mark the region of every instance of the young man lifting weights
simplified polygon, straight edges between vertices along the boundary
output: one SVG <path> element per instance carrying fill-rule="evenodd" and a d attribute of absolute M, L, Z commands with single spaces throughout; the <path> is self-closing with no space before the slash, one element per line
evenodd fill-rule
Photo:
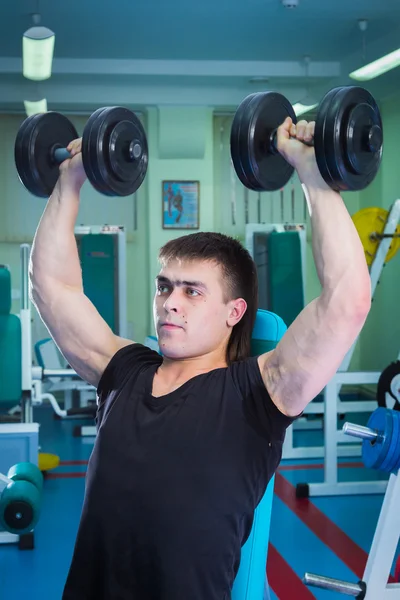
<path fill-rule="evenodd" d="M 81 270 L 74 233 L 81 187 L 85 180 L 78 139 L 69 146 L 72 157 L 61 165 L 59 179 L 42 217 L 33 244 L 30 273 L 32 300 L 59 348 L 78 375 L 98 389 L 98 433 L 88 467 L 84 503 L 72 561 L 63 596 L 63 600 L 229 600 L 239 564 L 241 548 L 250 533 L 254 511 L 279 463 L 286 429 L 330 380 L 361 330 L 371 306 L 370 279 L 360 239 L 340 195 L 328 188 L 318 171 L 313 148 L 301 142 L 313 140 L 314 123 L 299 122 L 295 127 L 288 118 L 278 131 L 278 150 L 295 169 L 307 191 L 311 215 L 313 252 L 322 292 L 296 318 L 275 350 L 254 358 L 249 357 L 250 341 L 257 308 L 257 278 L 255 265 L 247 251 L 236 241 L 221 234 L 197 233 L 168 242 L 160 251 L 160 266 L 154 300 L 154 319 L 162 356 L 134 341 L 116 337 L 83 292 Z"/>

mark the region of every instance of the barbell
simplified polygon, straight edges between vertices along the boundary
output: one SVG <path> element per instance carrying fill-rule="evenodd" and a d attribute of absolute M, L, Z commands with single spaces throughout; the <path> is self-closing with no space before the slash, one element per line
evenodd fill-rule
<path fill-rule="evenodd" d="M 400 412 L 382 407 L 380 407 L 371 414 L 366 427 L 351 423 L 345 423 L 343 427 L 343 432 L 348 435 L 362 439 L 362 456 L 365 467 L 391 473 L 396 472 L 400 467 Z"/>
<path fill-rule="evenodd" d="M 386 263 L 390 261 L 396 254 L 400 248 L 400 225 L 397 227 L 395 232 L 391 234 L 385 234 L 384 231 L 389 215 L 389 211 L 380 207 L 367 207 L 356 212 L 352 217 L 353 222 L 357 230 L 364 249 L 367 264 L 371 266 L 378 250 L 379 244 L 384 238 L 391 238 L 391 243 L 385 258 Z"/>
<path fill-rule="evenodd" d="M 97 191 L 107 196 L 127 196 L 133 194 L 141 185 L 146 175 L 148 163 L 148 147 L 145 131 L 138 117 L 131 111 L 122 107 L 107 107 L 96 110 L 87 121 L 82 136 L 82 158 L 85 171 L 89 181 Z M 59 176 L 59 165 L 71 156 L 67 149 L 70 142 L 79 137 L 75 128 L 68 118 L 56 111 L 30 116 L 23 121 L 16 136 L 14 151 L 15 162 L 20 181 L 31 194 L 40 197 L 48 197 L 52 192 Z"/>
<path fill-rule="evenodd" d="M 353 191 L 365 189 L 374 179 L 379 169 L 382 157 L 383 131 L 381 116 L 377 104 L 371 94 L 365 89 L 354 86 L 336 87 L 328 92 L 321 101 L 316 119 L 314 139 L 310 145 L 314 145 L 317 164 L 323 179 L 335 191 Z M 277 151 L 277 129 L 289 116 L 296 125 L 297 118 L 290 102 L 281 94 L 274 92 L 261 92 L 248 95 L 239 106 L 234 117 L 231 130 L 230 141 L 232 163 L 238 177 L 244 186 L 255 191 L 271 191 L 282 189 L 288 182 L 292 176 L 294 169 Z"/>

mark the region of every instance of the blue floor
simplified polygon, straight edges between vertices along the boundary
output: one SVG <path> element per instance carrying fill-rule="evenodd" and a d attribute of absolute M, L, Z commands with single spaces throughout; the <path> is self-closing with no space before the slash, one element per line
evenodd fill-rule
<path fill-rule="evenodd" d="M 0 597 L 5 599 L 54 600 L 60 599 L 70 563 L 83 500 L 85 464 L 90 455 L 93 445 L 93 438 L 77 438 L 72 435 L 73 428 L 81 422 L 55 420 L 50 408 L 40 406 L 35 413 L 35 420 L 41 423 L 40 432 L 41 451 L 58 454 L 64 463 L 51 473 L 51 478 L 45 480 L 43 505 L 41 518 L 35 530 L 35 549 L 31 551 L 21 551 L 14 545 L 0 545 Z M 355 582 L 359 578 L 337 555 L 333 548 L 322 542 L 319 536 L 276 494 L 274 500 L 270 538 L 271 550 L 268 561 L 269 582 L 274 584 L 275 592 L 271 589 L 271 600 L 306 600 L 314 598 L 318 600 L 341 599 L 342 595 L 305 587 L 300 580 L 306 571 Z M 309 502 L 323 513 L 327 525 L 345 532 L 357 546 L 360 553 L 367 555 L 372 541 L 382 502 L 383 495 L 313 498 Z M 279 476 L 284 478 L 283 484 L 295 486 L 297 482 L 319 482 L 323 480 L 323 469 L 307 469 L 306 464 L 321 464 L 320 460 L 305 461 L 283 461 Z M 341 480 L 353 481 L 380 478 L 381 474 L 361 468 L 340 468 Z M 295 440 L 298 444 L 317 445 L 323 443 L 320 430 L 296 434 Z M 276 582 L 285 582 L 278 596 Z M 359 462 L 359 459 L 349 459 L 345 462 Z"/>

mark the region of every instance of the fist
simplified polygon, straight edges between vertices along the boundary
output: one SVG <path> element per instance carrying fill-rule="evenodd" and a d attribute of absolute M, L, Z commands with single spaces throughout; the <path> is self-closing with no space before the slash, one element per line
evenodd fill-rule
<path fill-rule="evenodd" d="M 67 150 L 71 153 L 71 157 L 62 162 L 60 166 L 60 172 L 62 181 L 69 185 L 79 189 L 82 186 L 86 179 L 86 174 L 83 166 L 81 149 L 82 151 L 82 138 L 74 140 L 67 146 Z"/>
<path fill-rule="evenodd" d="M 295 168 L 302 183 L 324 189 L 330 189 L 327 185 L 320 174 L 317 164 L 313 144 L 315 129 L 315 121 L 309 122 L 302 120 L 295 124 L 289 116 L 277 130 L 277 150 L 290 165 Z"/>
<path fill-rule="evenodd" d="M 310 146 L 313 141 L 315 128 L 315 122 L 308 122 L 304 120 L 300 121 L 295 125 L 289 116 L 278 129 L 277 134 L 277 148 L 280 154 L 295 168 L 297 168 L 298 163 L 306 157 L 310 157 L 314 155 L 314 149 Z"/>

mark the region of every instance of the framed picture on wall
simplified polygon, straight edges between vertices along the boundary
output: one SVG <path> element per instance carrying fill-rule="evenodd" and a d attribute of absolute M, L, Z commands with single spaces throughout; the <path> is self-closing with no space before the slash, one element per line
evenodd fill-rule
<path fill-rule="evenodd" d="M 162 181 L 162 223 L 163 229 L 199 229 L 199 212 L 200 190 L 200 181 L 168 180 Z"/>

